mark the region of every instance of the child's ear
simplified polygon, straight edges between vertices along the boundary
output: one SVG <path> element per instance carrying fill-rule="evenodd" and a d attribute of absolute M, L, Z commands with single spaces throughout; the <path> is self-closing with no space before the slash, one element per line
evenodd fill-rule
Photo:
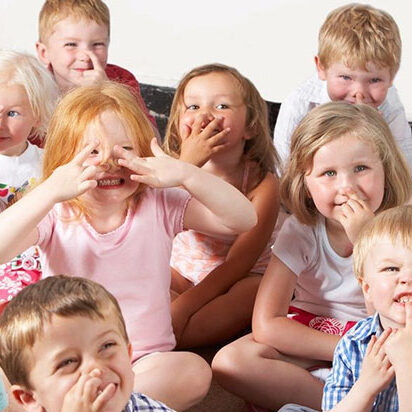
<path fill-rule="evenodd" d="M 321 80 L 326 80 L 326 70 L 322 65 L 320 62 L 318 55 L 317 54 L 314 58 L 315 63 L 318 74 L 318 78 Z"/>
<path fill-rule="evenodd" d="M 360 279 L 359 281 L 364 297 L 365 301 L 370 302 L 371 302 L 370 290 L 370 286 L 368 282 L 364 279 Z"/>
<path fill-rule="evenodd" d="M 48 57 L 47 47 L 44 43 L 40 42 L 36 42 L 36 49 L 39 60 L 48 67 L 50 65 L 50 61 Z"/>
<path fill-rule="evenodd" d="M 24 410 L 30 412 L 40 412 L 44 411 L 43 407 L 39 404 L 34 395 L 32 391 L 28 390 L 22 386 L 18 385 L 11 385 L 10 391 L 13 395 L 13 396 L 19 404 L 23 406 Z"/>
<path fill-rule="evenodd" d="M 129 342 L 127 347 L 130 360 L 132 361 L 133 359 L 132 360 L 133 355 L 133 351 L 131 343 Z"/>

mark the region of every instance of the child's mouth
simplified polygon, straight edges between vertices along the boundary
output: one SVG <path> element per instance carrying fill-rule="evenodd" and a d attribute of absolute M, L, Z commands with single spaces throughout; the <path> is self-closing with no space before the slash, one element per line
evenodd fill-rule
<path fill-rule="evenodd" d="M 403 295 L 396 299 L 394 300 L 398 303 L 404 304 L 410 302 L 412 302 L 412 295 L 408 295 L 410 294 L 406 295 Z"/>
<path fill-rule="evenodd" d="M 97 181 L 98 185 L 98 187 L 106 188 L 110 188 L 115 186 L 119 186 L 123 184 L 124 184 L 125 180 L 122 178 L 118 179 L 102 179 Z"/>

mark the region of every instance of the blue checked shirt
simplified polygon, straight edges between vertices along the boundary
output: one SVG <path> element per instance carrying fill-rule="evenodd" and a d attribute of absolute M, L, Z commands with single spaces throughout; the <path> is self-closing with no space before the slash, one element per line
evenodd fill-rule
<path fill-rule="evenodd" d="M 346 334 L 339 342 L 334 352 L 333 367 L 332 371 L 328 377 L 325 384 L 322 403 L 322 410 L 326 411 L 331 409 L 343 399 L 351 389 L 355 382 L 359 378 L 363 359 L 365 355 L 367 347 L 372 335 L 379 336 L 383 330 L 380 324 L 379 315 L 377 314 L 360 321 L 350 330 Z M 371 412 L 395 412 L 399 410 L 397 391 L 395 379 L 393 379 L 389 386 L 378 394 L 373 404 Z"/>
<path fill-rule="evenodd" d="M 148 397 L 141 393 L 132 393 L 128 403 L 125 408 L 122 412 L 126 412 L 149 411 L 157 411 L 176 412 L 169 408 L 164 404 L 160 402 L 154 400 Z"/>

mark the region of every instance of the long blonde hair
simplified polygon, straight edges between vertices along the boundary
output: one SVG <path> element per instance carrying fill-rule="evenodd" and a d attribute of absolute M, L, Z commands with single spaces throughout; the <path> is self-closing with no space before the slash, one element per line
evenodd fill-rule
<path fill-rule="evenodd" d="M 314 156 L 319 148 L 332 141 L 347 135 L 353 136 L 371 145 L 377 153 L 383 165 L 385 176 L 385 187 L 383 200 L 378 210 L 379 211 L 404 204 L 409 198 L 412 192 L 412 184 L 409 169 L 404 158 L 398 149 L 388 125 L 377 110 L 366 105 L 353 105 L 343 102 L 330 102 L 313 109 L 306 115 L 294 131 L 291 140 L 291 152 L 285 172 L 281 179 L 280 192 L 282 202 L 298 219 L 301 223 L 313 225 L 317 222 L 318 212 L 307 190 L 305 183 L 305 177 L 312 169 Z"/>

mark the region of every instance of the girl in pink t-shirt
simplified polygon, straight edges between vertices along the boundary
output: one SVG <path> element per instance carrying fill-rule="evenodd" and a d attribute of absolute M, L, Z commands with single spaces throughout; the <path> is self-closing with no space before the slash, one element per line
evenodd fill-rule
<path fill-rule="evenodd" d="M 207 171 L 220 177 L 240 190 L 251 200 L 258 216 L 258 225 L 239 236 L 222 240 L 193 231 L 186 231 L 178 235 L 174 241 L 171 260 L 172 274 L 172 320 L 178 348 L 188 348 L 226 341 L 250 326 L 254 301 L 259 283 L 270 259 L 270 246 L 273 242 L 274 228 L 279 209 L 278 180 L 275 172 L 277 157 L 269 131 L 267 106 L 253 83 L 234 68 L 220 64 L 209 64 L 192 69 L 181 81 L 176 91 L 170 114 L 170 120 L 165 139 L 165 146 L 168 152 Z"/>
<path fill-rule="evenodd" d="M 103 284 L 118 300 L 123 312 L 132 346 L 136 389 L 164 402 L 174 409 L 182 410 L 197 402 L 207 393 L 211 376 L 210 369 L 203 359 L 192 353 L 171 352 L 175 343 L 171 324 L 169 291 L 170 283 L 169 265 L 172 241 L 175 235 L 184 228 L 221 236 L 230 236 L 250 229 L 256 222 L 256 215 L 250 202 L 234 187 L 194 166 L 165 155 L 152 137 L 153 133 L 150 123 L 127 88 L 117 83 L 105 82 L 99 85 L 78 88 L 67 94 L 60 102 L 51 121 L 45 149 L 42 183 L 0 215 L 0 263 L 32 245 L 39 244 L 43 253 L 42 265 L 45 277 L 62 273 L 90 278 Z"/>

